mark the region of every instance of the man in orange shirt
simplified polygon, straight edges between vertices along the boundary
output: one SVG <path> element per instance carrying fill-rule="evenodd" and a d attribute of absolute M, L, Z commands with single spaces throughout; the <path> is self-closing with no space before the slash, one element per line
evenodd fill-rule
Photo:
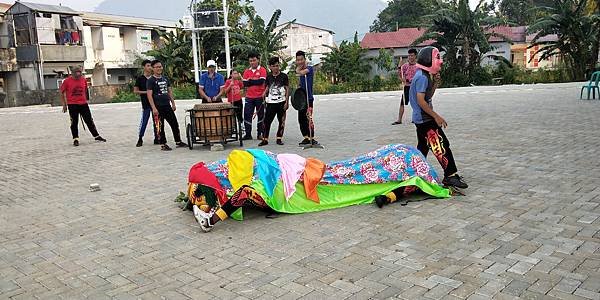
<path fill-rule="evenodd" d="M 71 123 L 70 127 L 73 139 L 73 146 L 79 146 L 78 123 L 80 115 L 93 137 L 98 141 L 106 142 L 106 139 L 102 138 L 97 131 L 87 101 L 87 84 L 86 80 L 82 74 L 82 70 L 80 66 L 72 67 L 72 75 L 63 81 L 60 87 L 61 98 L 61 102 L 63 106 L 63 113 L 69 112 Z"/>

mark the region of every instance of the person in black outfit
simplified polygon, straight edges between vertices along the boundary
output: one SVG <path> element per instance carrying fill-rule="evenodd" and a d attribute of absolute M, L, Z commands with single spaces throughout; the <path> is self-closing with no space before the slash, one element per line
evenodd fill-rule
<path fill-rule="evenodd" d="M 163 71 L 162 63 L 158 60 L 154 60 L 151 64 L 154 74 L 147 82 L 147 95 L 154 114 L 159 116 L 159 125 L 161 150 L 166 151 L 173 150 L 166 144 L 166 136 L 164 130 L 164 121 L 167 121 L 172 130 L 177 147 L 185 147 L 188 145 L 181 141 L 179 126 L 175 113 L 176 107 L 172 91 L 169 80 L 162 75 Z"/>
<path fill-rule="evenodd" d="M 137 142 L 136 147 L 141 147 L 143 144 L 143 139 L 149 119 L 152 117 L 153 130 L 154 138 L 154 144 L 159 144 L 159 137 L 156 130 L 156 124 L 154 121 L 154 117 L 152 114 L 152 109 L 149 102 L 147 94 L 147 80 L 152 77 L 152 68 L 150 60 L 144 60 L 142 63 L 143 70 L 143 74 L 138 77 L 135 84 L 134 89 L 134 93 L 139 95 L 141 100 L 142 108 L 142 115 L 139 128 L 139 137 Z"/>
<path fill-rule="evenodd" d="M 267 76 L 266 83 L 267 88 L 264 97 L 266 101 L 266 109 L 263 134 L 263 139 L 257 146 L 264 146 L 268 144 L 268 140 L 271 125 L 276 115 L 278 120 L 277 141 L 277 145 L 283 145 L 282 137 L 283 137 L 286 116 L 286 112 L 289 107 L 289 81 L 288 76 L 280 71 L 279 57 L 273 57 L 269 59 L 269 67 L 272 73 Z"/>

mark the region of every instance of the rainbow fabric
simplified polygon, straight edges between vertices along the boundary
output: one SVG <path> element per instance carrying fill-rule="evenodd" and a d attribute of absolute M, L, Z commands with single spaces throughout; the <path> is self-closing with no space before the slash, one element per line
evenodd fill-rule
<path fill-rule="evenodd" d="M 392 144 L 351 159 L 324 164 L 316 158 L 298 159 L 293 171 L 287 170 L 289 164 L 278 161 L 282 157 L 267 151 L 254 149 L 232 151 L 226 160 L 222 160 L 207 164 L 201 163 L 194 165 L 190 171 L 190 182 L 204 185 L 214 188 L 221 204 L 242 185 L 246 184 L 255 189 L 273 210 L 283 213 L 302 213 L 319 211 L 352 205 L 372 203 L 375 196 L 386 194 L 397 188 L 405 186 L 414 186 L 433 197 L 444 198 L 450 197 L 450 191 L 440 185 L 435 171 L 416 147 L 397 144 Z M 297 163 L 304 161 L 304 170 L 296 182 L 291 182 L 283 176 L 288 172 L 297 171 Z M 287 198 L 285 185 L 295 185 L 295 191 Z M 241 220 L 241 211 L 233 217 Z M 296 176 L 286 176 L 291 179 Z M 212 174 L 208 176 L 200 174 Z"/>

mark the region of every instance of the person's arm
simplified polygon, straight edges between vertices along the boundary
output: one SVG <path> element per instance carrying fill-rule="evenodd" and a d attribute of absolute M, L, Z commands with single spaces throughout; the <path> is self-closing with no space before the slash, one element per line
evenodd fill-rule
<path fill-rule="evenodd" d="M 403 64 L 400 68 L 400 75 L 403 86 L 406 86 L 407 85 L 407 81 L 405 77 L 405 69 Z"/>
<path fill-rule="evenodd" d="M 154 116 L 156 116 L 158 115 L 158 111 L 154 102 L 153 95 L 153 89 L 151 85 L 152 83 L 153 82 L 149 81 L 147 83 L 147 89 L 146 94 Z"/>
<path fill-rule="evenodd" d="M 220 90 L 217 96 L 214 97 L 214 99 L 218 99 L 222 97 L 225 93 L 225 86 L 221 86 L 220 89 Z"/>
<path fill-rule="evenodd" d="M 203 86 L 199 86 L 198 89 L 199 93 L 201 98 L 207 100 L 208 102 L 212 102 L 211 101 L 210 97 L 207 96 L 204 90 L 204 87 Z"/>
<path fill-rule="evenodd" d="M 137 79 L 135 85 L 133 89 L 134 94 L 139 95 L 143 95 L 148 93 L 146 91 L 142 91 L 140 90 L 140 86 L 141 84 L 139 79 Z"/>
<path fill-rule="evenodd" d="M 66 87 L 65 82 L 64 80 L 59 89 L 60 91 L 60 98 L 62 106 L 62 109 L 63 113 L 66 113 L 68 108 L 66 100 Z"/>
<path fill-rule="evenodd" d="M 168 93 L 170 100 L 173 111 L 176 111 L 176 107 L 175 100 L 173 93 L 172 87 L 170 85 L 168 88 Z"/>
<path fill-rule="evenodd" d="M 265 79 L 261 78 L 257 79 L 251 79 L 245 80 L 243 81 L 244 87 L 257 86 L 263 85 L 265 83 Z"/>
<path fill-rule="evenodd" d="M 419 106 L 423 111 L 429 115 L 434 118 L 434 120 L 440 127 L 445 128 L 447 127 L 447 124 L 445 120 L 430 107 L 425 99 L 425 93 L 417 93 L 417 102 Z"/>
<path fill-rule="evenodd" d="M 289 107 L 289 85 L 286 85 L 285 88 L 285 101 L 284 108 L 286 111 Z"/>
<path fill-rule="evenodd" d="M 301 76 L 302 76 L 306 75 L 310 73 L 310 71 L 308 67 L 303 68 L 299 67 L 297 67 L 296 70 L 296 75 Z"/>

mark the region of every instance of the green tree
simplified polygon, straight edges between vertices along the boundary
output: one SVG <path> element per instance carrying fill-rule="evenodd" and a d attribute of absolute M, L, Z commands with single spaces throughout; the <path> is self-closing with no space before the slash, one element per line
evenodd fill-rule
<path fill-rule="evenodd" d="M 388 6 L 380 12 L 370 28 L 370 32 L 386 32 L 395 31 L 400 28 L 414 27 L 420 25 L 417 20 L 420 20 L 422 16 L 432 14 L 436 7 L 436 0 L 393 0 L 388 2 Z"/>
<path fill-rule="evenodd" d="M 499 4 L 499 16 L 505 18 L 510 23 L 517 25 L 527 26 L 533 24 L 537 18 L 543 17 L 545 14 L 544 10 L 540 10 L 541 7 L 551 6 L 554 0 L 502 0 Z"/>
<path fill-rule="evenodd" d="M 396 68 L 396 66 L 394 63 L 393 50 L 389 49 L 382 49 L 384 48 L 380 49 L 378 55 L 375 60 L 376 64 L 380 71 L 382 71 L 387 74 L 388 73 Z"/>
<path fill-rule="evenodd" d="M 545 8 L 547 15 L 537 20 L 536 23 L 528 28 L 528 32 L 536 34 L 529 48 L 540 46 L 536 53 L 540 55 L 540 59 L 546 59 L 559 54 L 572 72 L 572 78 L 575 80 L 581 80 L 585 78 L 585 73 L 588 68 L 593 68 L 597 58 L 597 52 L 598 34 L 600 23 L 600 17 L 597 12 L 590 14 L 586 13 L 587 0 L 556 0 L 554 6 Z M 544 41 L 542 38 L 549 35 L 558 35 L 557 41 Z"/>
<path fill-rule="evenodd" d="M 367 50 L 362 48 L 358 40 L 358 35 L 356 32 L 352 42 L 344 41 L 337 47 L 328 47 L 332 50 L 322 60 L 322 70 L 333 84 L 348 82 L 355 82 L 364 78 L 364 74 L 368 73 L 371 69 L 368 58 L 365 57 Z"/>
<path fill-rule="evenodd" d="M 154 49 L 147 52 L 145 54 L 161 61 L 164 68 L 164 74 L 173 81 L 175 85 L 181 85 L 192 81 L 193 75 L 191 71 L 193 67 L 192 47 L 191 43 L 190 32 L 183 30 L 180 26 L 173 32 L 159 32 L 162 41 L 162 45 L 157 45 Z"/>
<path fill-rule="evenodd" d="M 277 55 L 281 56 L 281 51 L 287 47 L 283 43 L 285 36 L 284 31 L 288 29 L 295 21 L 288 22 L 286 25 L 277 29 L 277 24 L 281 15 L 281 10 L 275 10 L 267 24 L 265 22 L 253 9 L 246 7 L 245 11 L 248 18 L 248 28 L 239 32 L 232 33 L 232 37 L 238 42 L 231 49 L 238 52 L 238 64 L 247 64 L 246 55 L 251 52 L 259 53 L 264 63 L 272 56 Z"/>
<path fill-rule="evenodd" d="M 423 36 L 413 42 L 413 46 L 428 40 L 434 40 L 434 46 L 445 52 L 443 74 L 445 84 L 454 85 L 464 85 L 472 83 L 479 84 L 486 83 L 489 76 L 484 76 L 486 73 L 481 66 L 481 61 L 485 54 L 493 49 L 488 38 L 494 36 L 510 42 L 510 39 L 492 30 L 499 26 L 505 24 L 503 20 L 492 15 L 492 7 L 486 4 L 483 0 L 472 10 L 469 6 L 468 0 L 458 0 L 450 3 L 448 8 L 443 8 L 428 16 L 431 25 L 427 29 Z"/>

